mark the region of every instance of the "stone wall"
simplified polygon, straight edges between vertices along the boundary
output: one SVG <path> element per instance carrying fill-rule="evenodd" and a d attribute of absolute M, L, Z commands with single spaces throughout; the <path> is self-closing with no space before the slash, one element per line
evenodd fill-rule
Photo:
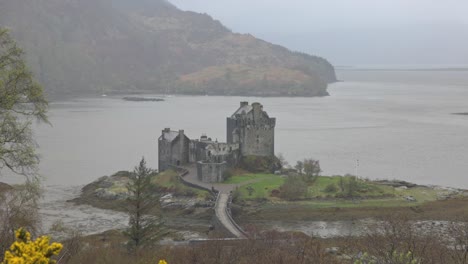
<path fill-rule="evenodd" d="M 227 142 L 228 144 L 239 143 L 238 132 L 237 130 L 236 132 L 237 124 L 237 120 L 233 118 L 229 117 L 228 117 L 226 121 L 227 134 L 226 136 Z"/>
<path fill-rule="evenodd" d="M 171 131 L 168 127 L 162 131 L 162 135 L 159 140 L 159 171 L 165 171 L 170 165 L 179 166 L 196 163 L 199 177 L 202 182 L 222 182 L 224 179 L 224 174 L 227 168 L 236 166 L 240 160 L 242 156 L 257 156 L 270 157 L 274 156 L 274 147 L 276 119 L 268 116 L 260 103 L 254 103 L 250 105 L 246 102 L 241 102 L 240 107 L 232 116 L 227 118 L 227 143 L 223 143 L 215 141 L 205 135 L 196 140 L 191 140 L 185 135 L 183 130 Z"/>
<path fill-rule="evenodd" d="M 171 131 L 167 128 L 162 131 L 162 136 L 158 140 L 158 167 L 159 171 L 163 171 L 167 170 L 171 166 L 179 166 L 188 164 L 190 161 L 189 157 L 190 151 L 189 147 L 190 139 L 185 135 L 183 130 L 175 131 Z M 166 139 L 164 136 L 165 133 L 176 133 L 177 137 L 170 139 Z"/>
<path fill-rule="evenodd" d="M 254 155 L 257 156 L 274 156 L 274 128 L 263 126 L 265 125 L 248 125 L 243 129 L 243 133 L 241 135 L 241 155 L 244 156 Z"/>
<path fill-rule="evenodd" d="M 245 104 L 241 104 L 241 109 L 245 108 L 249 111 L 238 114 L 239 110 L 231 117 L 227 119 L 227 133 L 228 143 L 240 143 L 241 156 L 248 156 L 252 155 L 257 156 L 274 156 L 274 132 L 276 124 L 276 118 L 270 118 L 267 113 L 263 110 L 263 106 L 258 103 L 253 103 L 250 108 L 246 108 Z"/>
<path fill-rule="evenodd" d="M 160 172 L 164 171 L 168 169 L 172 162 L 172 155 L 171 142 L 166 141 L 162 139 L 158 140 L 158 169 Z"/>
<path fill-rule="evenodd" d="M 208 163 L 200 161 L 198 162 L 197 163 L 197 174 L 200 181 L 207 183 L 214 183 L 223 182 L 224 180 L 224 174 L 227 169 L 227 162 L 217 163 Z"/>

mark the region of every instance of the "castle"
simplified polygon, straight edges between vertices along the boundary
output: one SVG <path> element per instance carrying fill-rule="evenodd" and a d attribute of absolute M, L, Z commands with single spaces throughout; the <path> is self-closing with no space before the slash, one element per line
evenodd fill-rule
<path fill-rule="evenodd" d="M 276 123 L 276 119 L 268 116 L 260 103 L 254 103 L 250 105 L 248 102 L 241 102 L 239 108 L 235 111 L 233 115 L 227 118 L 227 143 L 221 143 L 213 140 L 204 135 L 194 141 L 185 135 L 184 130 L 173 131 L 169 128 L 165 128 L 158 140 L 159 158 L 159 171 L 163 171 L 174 166 L 185 166 L 191 164 L 196 164 L 198 178 L 203 182 L 209 183 L 222 182 L 227 169 L 236 165 L 243 156 L 274 156 L 274 131 Z"/>

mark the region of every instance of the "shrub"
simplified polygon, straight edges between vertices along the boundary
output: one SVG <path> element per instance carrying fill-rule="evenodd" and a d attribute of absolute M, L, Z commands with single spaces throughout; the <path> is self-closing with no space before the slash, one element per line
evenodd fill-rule
<path fill-rule="evenodd" d="M 283 184 L 280 188 L 280 197 L 284 199 L 291 200 L 297 200 L 304 197 L 307 192 L 308 189 L 306 184 L 301 176 L 291 176 L 286 178 L 285 182 Z"/>
<path fill-rule="evenodd" d="M 331 183 L 327 185 L 324 190 L 327 193 L 334 193 L 338 192 L 338 188 L 336 184 L 332 183 Z"/>
<path fill-rule="evenodd" d="M 56 263 L 56 261 L 49 259 L 53 256 L 59 254 L 63 247 L 61 243 L 55 243 L 49 244 L 50 238 L 47 236 L 43 236 L 38 238 L 34 241 L 31 240 L 31 236 L 29 232 L 22 228 L 19 228 L 15 233 L 16 241 L 11 245 L 10 250 L 6 251 L 5 254 L 4 260 L 1 264 L 18 263 L 30 263 L 47 264 Z"/>

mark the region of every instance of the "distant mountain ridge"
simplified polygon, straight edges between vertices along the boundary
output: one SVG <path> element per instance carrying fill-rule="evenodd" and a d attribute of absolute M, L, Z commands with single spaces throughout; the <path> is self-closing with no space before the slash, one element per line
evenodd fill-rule
<path fill-rule="evenodd" d="M 181 10 L 164 0 L 3 0 L 0 3 L 0 25 L 10 28 L 14 37 L 27 53 L 27 58 L 38 79 L 46 88 L 46 92 L 53 97 L 108 93 L 124 93 L 139 92 L 223 95 L 297 96 L 327 96 L 327 84 L 336 81 L 334 67 L 326 60 L 319 57 L 290 51 L 285 48 L 257 39 L 251 35 L 235 34 L 208 15 Z"/>

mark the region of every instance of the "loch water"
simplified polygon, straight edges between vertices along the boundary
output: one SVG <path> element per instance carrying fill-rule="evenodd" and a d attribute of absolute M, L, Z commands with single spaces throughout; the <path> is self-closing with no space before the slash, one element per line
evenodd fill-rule
<path fill-rule="evenodd" d="M 463 86 L 464 77 L 468 72 L 455 72 L 461 80 L 454 84 L 443 84 L 424 80 L 419 72 L 405 72 L 405 76 L 417 75 L 406 82 L 398 82 L 369 80 L 359 81 L 361 72 L 355 74 L 344 71 L 340 75 L 355 80 L 340 82 L 330 85 L 328 97 L 306 98 L 273 98 L 206 96 L 176 96 L 166 97 L 164 102 L 127 102 L 118 97 L 87 98 L 51 103 L 50 116 L 51 126 L 42 124 L 34 127 L 41 157 L 40 171 L 48 184 L 61 185 L 75 185 L 86 184 L 104 175 L 109 175 L 120 170 L 131 170 L 144 155 L 150 167 L 157 168 L 157 139 L 164 128 L 183 129 L 190 138 L 197 138 L 204 134 L 219 141 L 226 141 L 226 118 L 236 110 L 240 101 L 261 102 L 270 116 L 277 118 L 275 152 L 283 154 L 291 164 L 302 158 L 319 159 L 324 175 L 352 173 L 362 177 L 374 179 L 399 179 L 419 183 L 468 188 L 468 116 L 451 114 L 461 112 L 468 112 L 468 78 Z M 427 72 L 422 72 L 427 76 L 453 74 L 453 72 Z M 419 83 L 413 79 L 422 79 Z"/>
<path fill-rule="evenodd" d="M 196 138 L 203 134 L 219 141 L 226 141 L 226 118 L 236 110 L 240 101 L 261 102 L 269 115 L 277 118 L 275 153 L 282 153 L 290 163 L 303 158 L 319 159 L 324 175 L 344 174 L 349 173 L 372 179 L 400 179 L 421 184 L 468 188 L 468 116 L 451 114 L 468 111 L 468 71 L 338 71 L 339 78 L 345 81 L 329 85 L 329 97 L 305 98 L 273 98 L 206 96 L 166 96 L 164 102 L 129 102 L 115 96 L 76 99 L 51 103 L 49 115 L 52 126 L 34 123 L 34 129 L 41 157 L 40 172 L 43 176 L 46 191 L 41 210 L 46 227 L 58 219 L 72 226 L 78 226 L 89 233 L 125 226 L 126 216 L 84 206 L 73 206 L 65 201 L 79 194 L 79 187 L 105 175 L 110 175 L 120 170 L 131 170 L 144 155 L 150 167 L 157 168 L 157 140 L 163 128 L 169 127 L 175 130 L 183 129 L 189 137 Z M 15 182 L 20 177 L 3 174 L 0 181 Z"/>

